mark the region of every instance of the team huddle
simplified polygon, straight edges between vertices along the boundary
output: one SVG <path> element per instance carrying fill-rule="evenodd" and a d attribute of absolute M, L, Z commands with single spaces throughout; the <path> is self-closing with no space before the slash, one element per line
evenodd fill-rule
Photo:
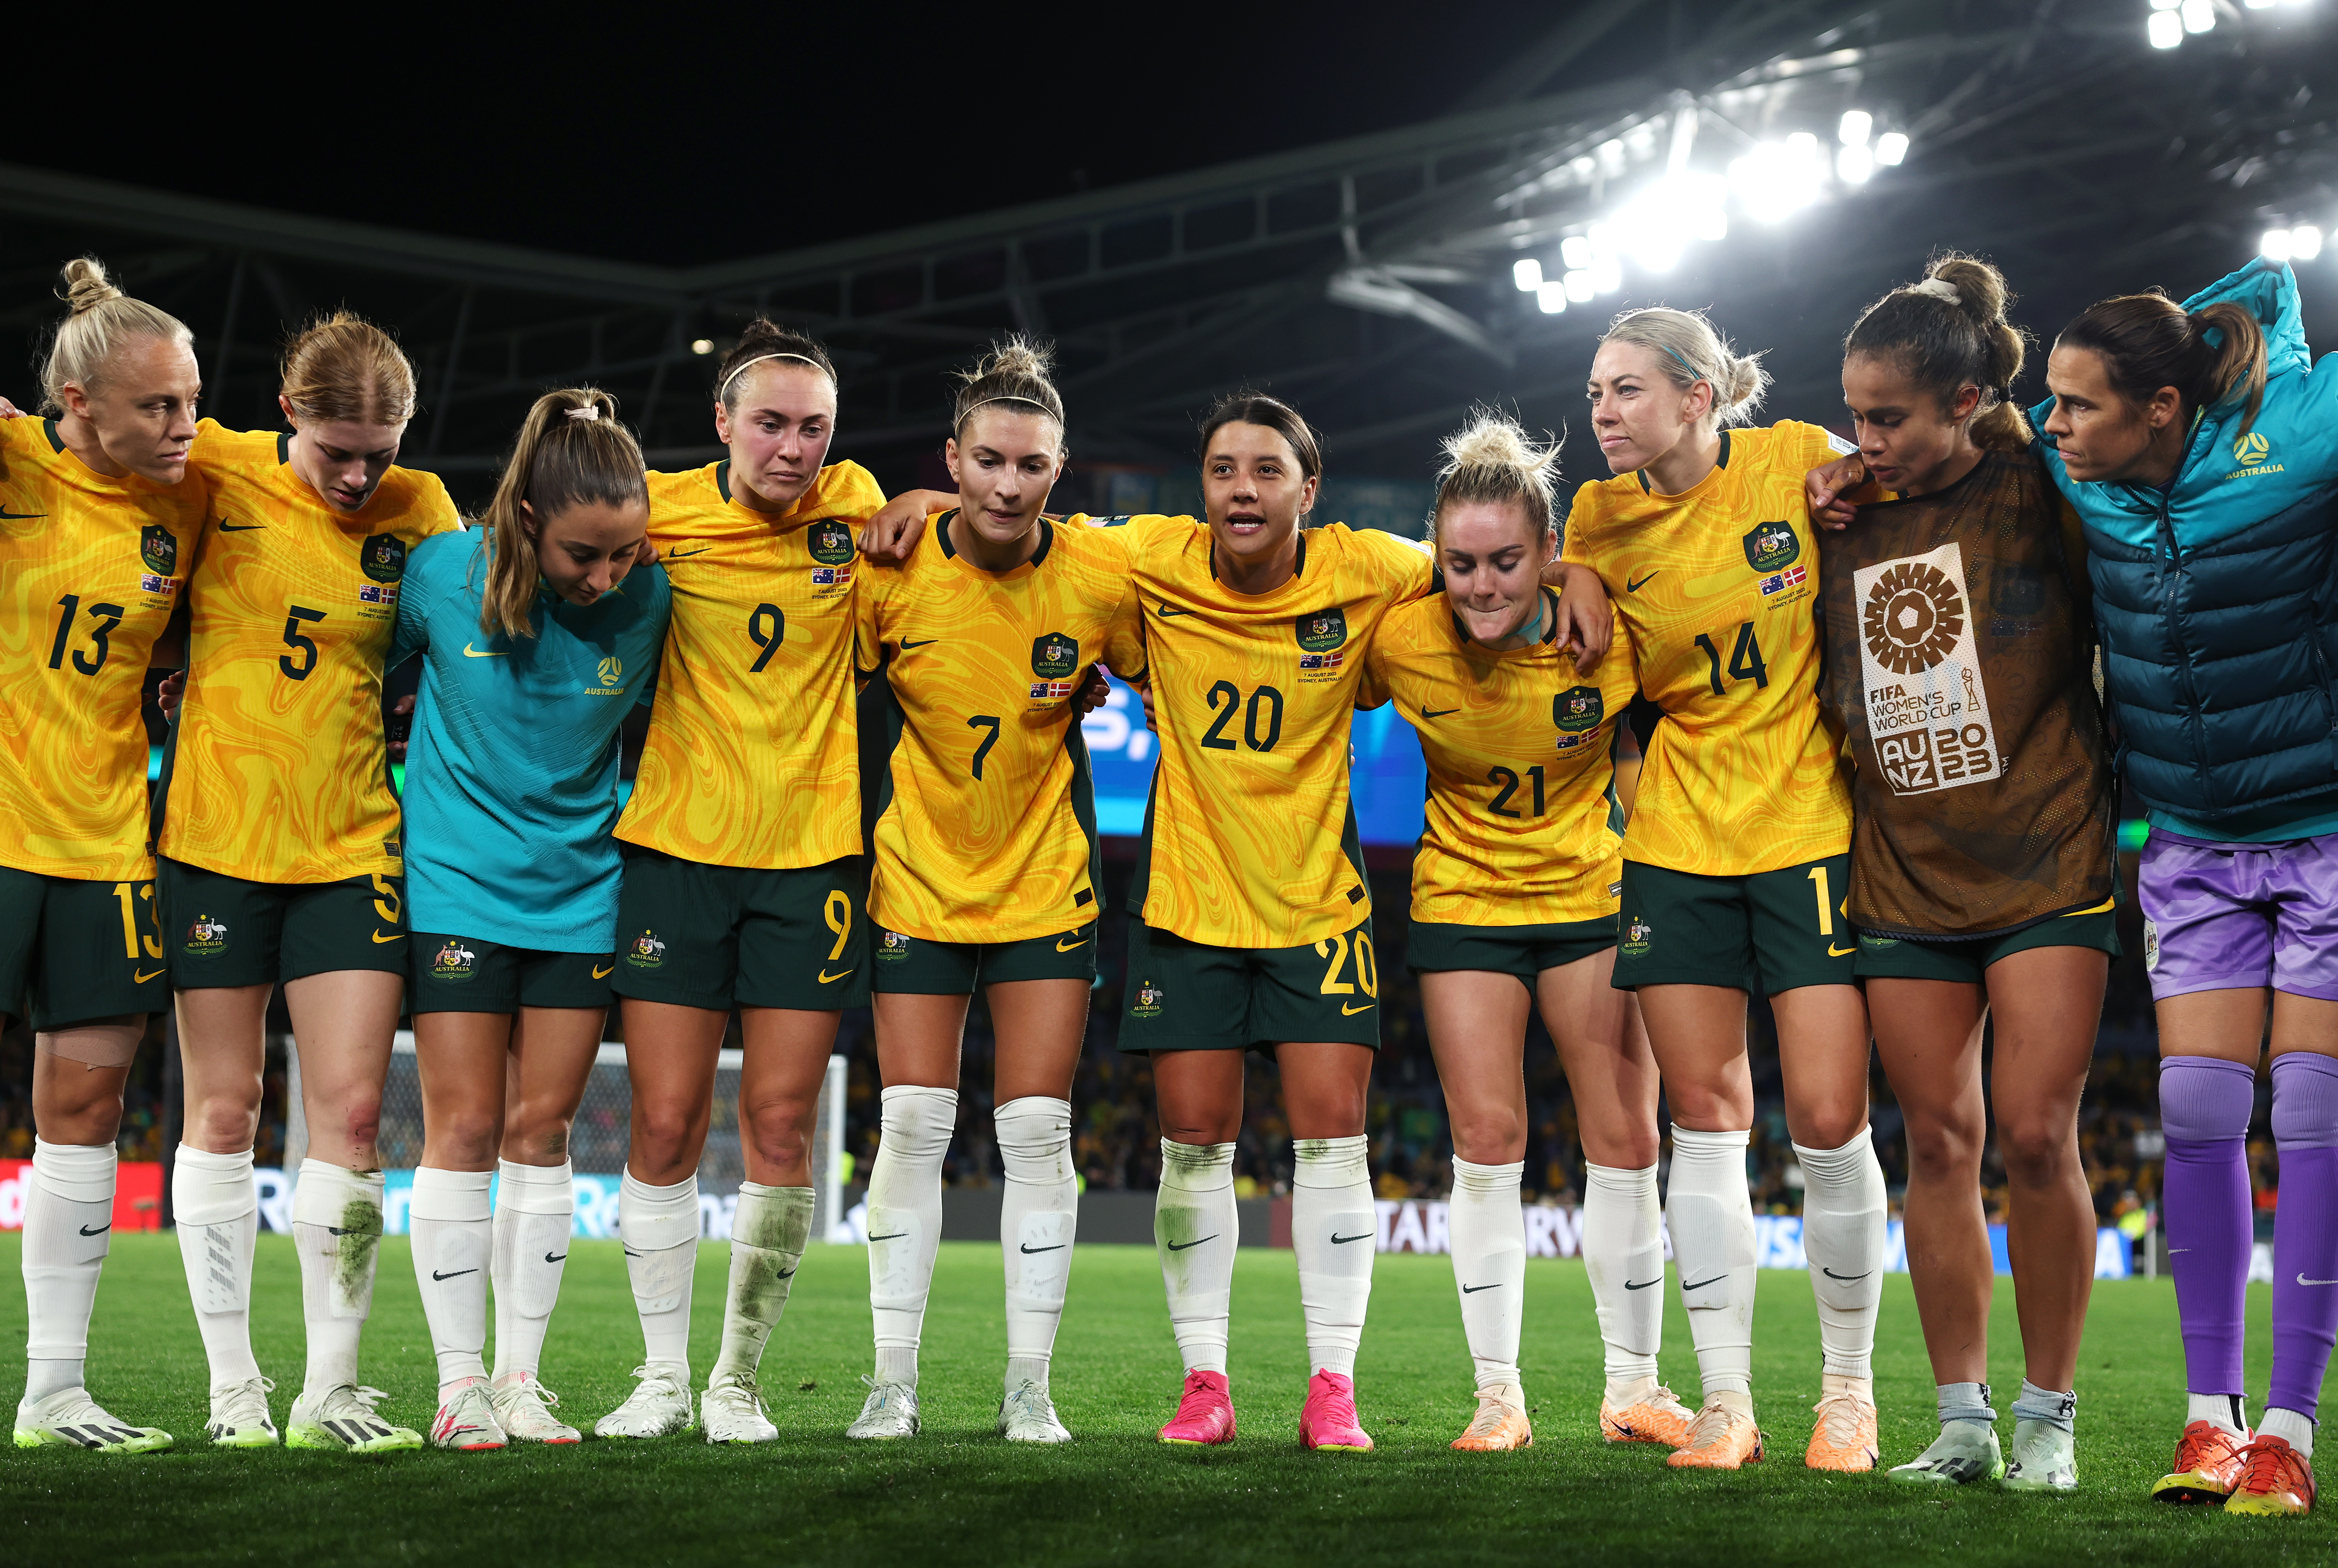
<path fill-rule="evenodd" d="M 123 1093 L 148 1015 L 175 1006 L 186 1090 L 171 1186 L 190 1293 L 208 1354 L 211 1441 L 351 1451 L 582 1440 L 538 1376 L 575 1196 L 565 1142 L 610 1007 L 622 1010 L 632 1141 L 618 1202 L 644 1353 L 600 1439 L 773 1440 L 757 1370 L 804 1259 L 816 1102 L 843 1009 L 872 1007 L 884 1087 L 867 1191 L 873 1367 L 852 1439 L 910 1439 L 962 1039 L 977 987 L 995 1031 L 1007 1339 L 998 1429 L 1007 1441 L 1072 1441 L 1049 1394 L 1076 1237 L 1071 1090 L 1107 914 L 1081 712 L 1105 668 L 1145 692 L 1161 754 L 1128 899 L 1120 1049 L 1149 1055 L 1163 1136 L 1156 1231 L 1168 1317 L 1186 1371 L 1165 1443 L 1214 1445 L 1236 1432 L 1227 1363 L 1245 1059 L 1275 1061 L 1292 1139 L 1291 1213 L 1311 1372 L 1299 1432 L 1309 1449 L 1367 1450 L 1354 1360 L 1365 1328 L 1377 1230 L 1366 1163 L 1381 991 L 1372 905 L 1349 799 L 1350 727 L 1391 701 L 1420 734 L 1429 774 L 1406 962 L 1418 976 L 1454 1143 L 1450 1251 L 1478 1401 L 1465 1451 L 1533 1440 L 1519 1365 L 1526 1037 L 1538 1011 L 1557 1044 L 1586 1156 L 1583 1248 L 1606 1362 L 1601 1436 L 1707 1469 L 1764 1457 L 1752 1377 L 1749 996 L 1775 1018 L 1823 1361 L 1804 1464 L 1867 1473 L 1882 1465 L 1872 1370 L 1888 1193 L 1867 1122 L 1871 1051 L 1903 1109 L 1908 1264 L 1938 1386 L 1940 1433 L 1891 1480 L 2067 1493 L 2079 1485 L 2075 1389 L 2095 1228 L 2076 1118 L 2117 953 L 2115 768 L 2150 809 L 2139 898 L 2161 1024 L 2166 1212 L 2191 1402 L 2163 1499 L 2300 1514 L 2338 1308 L 2338 368 L 2313 368 L 2285 267 L 2254 264 L 2186 303 L 2123 296 L 2091 307 L 2058 337 L 2030 416 L 2011 401 L 2025 338 L 1986 263 L 1948 255 L 1859 314 L 1842 345 L 1850 446 L 1812 424 L 1748 425 L 1767 382 L 1700 314 L 1653 307 L 1619 317 L 1587 377 L 1592 429 L 1609 471 L 1560 509 L 1557 451 L 1491 411 L 1447 439 L 1426 540 L 1314 518 L 1322 454 L 1289 405 L 1246 390 L 1201 426 L 1203 516 L 1060 516 L 1046 510 L 1069 451 L 1046 352 L 1019 338 L 966 371 L 945 452 L 956 491 L 885 495 L 834 436 L 838 374 L 816 340 L 758 318 L 719 361 L 712 413 L 726 457 L 652 473 L 605 393 L 545 393 L 526 414 L 491 502 L 460 518 L 437 477 L 396 466 L 416 378 L 394 340 L 344 313 L 291 340 L 279 401 L 286 429 L 232 432 L 198 417 L 194 340 L 182 324 L 114 289 L 91 260 L 67 268 L 38 416 L 0 403 L 0 1010 L 34 1029 L 38 1136 L 25 1221 L 29 1373 L 15 1440 L 124 1455 L 171 1446 L 93 1401 L 83 1361 L 107 1245 Z M 393 1034 L 410 1014 L 425 1094 L 411 1257 L 437 1364 L 440 1405 L 427 1435 L 393 1426 L 357 1375 L 383 1229 L 375 1137 Z M 280 1434 L 249 1332 L 264 1014 L 281 986 L 304 1105 L 293 1228 L 308 1364 Z M 737 1203 L 719 1354 L 702 1386 L 687 1360 L 699 1201 L 719 1051 L 734 1008 L 743 1033 Z M 2271 1391 L 2245 1418 L 2241 1308 L 2251 1250 L 2244 1149 L 2268 1016 L 2281 1161 Z M 1979 1196 L 1993 1109 L 2025 1367 L 2009 1446 L 1985 1379 L 1991 1254 Z M 1703 1386 L 1685 1403 L 1659 1379 L 1666 1228 Z M 382 718 L 386 671 L 422 661 L 402 794 Z M 141 692 L 162 666 L 171 720 L 160 782 L 150 787 Z M 639 769 L 620 807 L 618 728 L 649 708 Z"/>

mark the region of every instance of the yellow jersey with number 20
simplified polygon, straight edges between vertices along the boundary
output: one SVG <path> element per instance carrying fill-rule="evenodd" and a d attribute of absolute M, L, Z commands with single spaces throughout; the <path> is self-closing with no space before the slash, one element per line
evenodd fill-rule
<path fill-rule="evenodd" d="M 1745 876 L 1847 852 L 1851 828 L 1850 789 L 1839 763 L 1841 739 L 1825 726 L 1816 688 L 1820 671 L 1819 563 L 1803 489 L 1805 473 L 1849 450 L 1820 426 L 1784 420 L 1769 428 L 1723 432 L 1720 464 L 1694 487 L 1675 496 L 1652 492 L 1643 471 L 1584 485 L 1576 495 L 1567 527 L 1564 558 L 1596 569 L 1630 639 L 1642 691 L 1664 710 L 1644 764 L 1623 853 L 1626 859 L 1685 874 Z"/>

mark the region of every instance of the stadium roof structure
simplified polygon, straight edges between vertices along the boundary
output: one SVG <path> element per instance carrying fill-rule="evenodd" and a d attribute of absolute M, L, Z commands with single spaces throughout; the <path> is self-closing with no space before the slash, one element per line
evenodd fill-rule
<path fill-rule="evenodd" d="M 1744 346 L 1771 348 L 1774 411 L 1822 418 L 1837 408 L 1835 348 L 1859 308 L 1945 247 L 1985 254 L 2002 265 L 2042 331 L 2099 295 L 2162 281 L 2180 294 L 2241 263 L 2268 229 L 2338 220 L 2338 26 L 2326 5 L 2189 0 L 2151 23 L 2156 0 L 1886 0 L 1861 5 L 1752 0 L 1700 6 L 1612 0 L 1532 38 L 1445 117 L 1370 135 L 862 238 L 683 268 L 637 265 L 274 211 L 0 163 L 0 275 L 15 284 L 0 326 L 32 337 L 54 310 L 42 286 L 63 256 L 96 250 L 133 289 L 196 327 L 211 407 L 231 422 L 272 421 L 274 354 L 286 327 L 339 303 L 396 327 L 424 375 L 423 407 L 405 460 L 447 472 L 461 494 L 483 491 L 524 400 L 547 386 L 586 377 L 614 390 L 661 465 L 711 456 L 710 360 L 758 310 L 813 330 L 834 348 L 845 377 L 838 450 L 898 473 L 947 435 L 948 371 L 1007 329 L 1056 341 L 1079 457 L 1141 466 L 1188 462 L 1196 409 L 1241 383 L 1292 398 L 1330 434 L 1331 462 L 1346 473 L 1423 476 L 1437 436 L 1476 401 L 1501 403 L 1553 429 L 1576 414 L 1591 342 L 1616 308 L 1654 301 L 1706 308 Z"/>

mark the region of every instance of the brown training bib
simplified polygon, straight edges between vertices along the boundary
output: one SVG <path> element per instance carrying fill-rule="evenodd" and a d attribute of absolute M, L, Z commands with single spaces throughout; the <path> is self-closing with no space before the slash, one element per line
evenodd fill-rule
<path fill-rule="evenodd" d="M 1949 940 L 1991 936 L 2107 902 L 2115 889 L 2114 805 L 2104 721 L 2093 674 L 2094 632 L 2072 584 L 2061 524 L 2062 501 L 2043 467 L 2031 455 L 1989 452 L 1965 479 L 1934 494 L 1862 507 L 1850 529 L 1821 534 L 1826 651 L 1821 696 L 1844 730 L 1856 763 L 1850 919 L 1863 931 L 1891 937 Z"/>

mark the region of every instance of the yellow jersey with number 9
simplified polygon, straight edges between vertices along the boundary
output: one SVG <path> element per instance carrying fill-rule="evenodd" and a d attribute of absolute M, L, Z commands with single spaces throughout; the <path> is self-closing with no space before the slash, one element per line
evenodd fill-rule
<path fill-rule="evenodd" d="M 1276 949 L 1324 941 L 1355 928 L 1371 911 L 1350 793 L 1350 735 L 1366 648 L 1391 610 L 1430 591 L 1437 575 L 1428 552 L 1391 534 L 1335 523 L 1302 531 L 1294 576 L 1265 594 L 1239 594 L 1217 580 L 1210 527 L 1195 518 L 1153 515 L 1126 522 L 1150 660 L 1150 683 L 1162 745 L 1145 820 L 1144 851 L 1129 896 L 1146 925 L 1212 946 Z"/>
<path fill-rule="evenodd" d="M 208 485 L 193 469 L 174 486 L 99 475 L 66 447 L 53 421 L 21 416 L 0 422 L 0 671 L 8 696 L 0 705 L 0 865 L 36 874 L 91 880 L 146 880 L 154 875 L 148 849 L 147 735 L 141 719 L 142 686 L 153 645 L 171 619 L 196 556 L 207 507 Z"/>
<path fill-rule="evenodd" d="M 1390 615 L 1370 649 L 1361 704 L 1370 708 L 1392 700 L 1420 736 L 1429 778 L 1425 828 L 1413 857 L 1410 914 L 1417 920 L 1488 927 L 1569 923 L 1615 916 L 1618 906 L 1623 812 L 1614 790 L 1616 739 L 1635 690 L 1631 644 L 1623 631 L 1595 674 L 1579 673 L 1572 653 L 1557 646 L 1556 593 L 1545 589 L 1542 633 L 1525 647 L 1497 651 L 1466 638 L 1443 594 L 1409 603 Z"/>
<path fill-rule="evenodd" d="M 1720 464 L 1694 487 L 1675 496 L 1652 492 L 1643 471 L 1581 485 L 1567 520 L 1564 558 L 1596 569 L 1631 641 L 1641 691 L 1664 710 L 1642 769 L 1623 856 L 1636 862 L 1697 875 L 1738 876 L 1780 868 L 1848 851 L 1852 820 L 1849 786 L 1840 765 L 1841 738 L 1825 725 L 1816 687 L 1820 671 L 1819 563 L 1803 492 L 1804 474 L 1850 449 L 1815 425 L 1783 420 L 1770 428 L 1723 432 Z"/>
<path fill-rule="evenodd" d="M 221 874 L 259 882 L 308 884 L 403 873 L 399 806 L 390 785 L 381 711 L 382 681 L 408 553 L 424 538 L 460 527 L 457 509 L 437 475 L 391 466 L 361 509 L 347 514 L 325 502 L 291 467 L 289 434 L 228 432 L 208 418 L 201 422 L 192 460 L 211 489 L 200 567 L 190 581 L 190 674 L 169 757 L 159 854 Z"/>
<path fill-rule="evenodd" d="M 631 798 L 615 830 L 616 838 L 697 863 L 754 868 L 809 867 L 856 855 L 862 849 L 851 613 L 860 525 L 885 505 L 883 494 L 868 472 L 851 462 L 824 466 L 798 503 L 783 513 L 761 513 L 732 498 L 728 459 L 683 473 L 649 472 L 650 538 L 669 577 L 673 604 L 647 738 Z"/>

